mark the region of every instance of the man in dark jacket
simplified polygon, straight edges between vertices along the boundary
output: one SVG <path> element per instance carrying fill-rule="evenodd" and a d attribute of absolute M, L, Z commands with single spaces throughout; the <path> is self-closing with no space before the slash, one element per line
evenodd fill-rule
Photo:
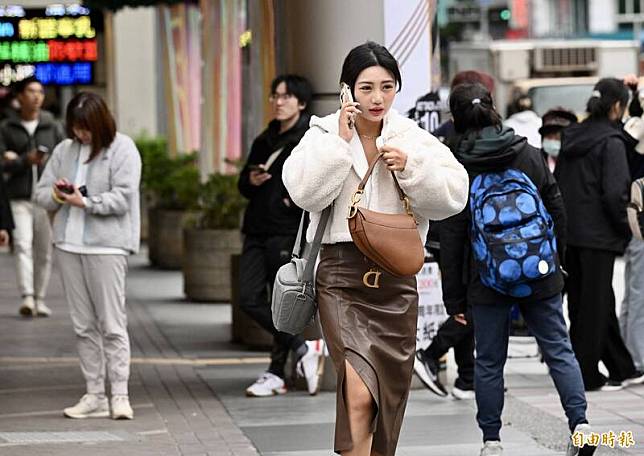
<path fill-rule="evenodd" d="M 283 164 L 308 128 L 309 120 L 308 108 L 312 97 L 312 88 L 307 80 L 297 75 L 284 75 L 278 77 L 272 82 L 270 99 L 275 117 L 253 143 L 248 160 L 240 175 L 239 190 L 250 201 L 244 216 L 242 231 L 245 237 L 240 264 L 240 307 L 263 328 L 274 335 L 274 342 L 270 366 L 246 392 L 248 396 L 259 397 L 286 393 L 284 368 L 291 349 L 297 356 L 311 394 L 315 394 L 319 386 L 318 364 L 323 361 L 323 343 L 319 341 L 309 342 L 302 338 L 277 331 L 272 322 L 271 305 L 266 290 L 272 288 L 278 269 L 289 261 L 303 211 L 293 203 L 281 179 Z"/>
<path fill-rule="evenodd" d="M 561 151 L 555 171 L 564 199 L 569 222 L 568 227 L 569 246 L 565 259 L 565 266 L 570 275 L 567 284 L 571 341 L 581 368 L 586 390 L 615 391 L 629 385 L 644 382 L 644 373 L 638 372 L 621 336 L 615 310 L 615 299 L 612 283 L 615 257 L 624 252 L 630 234 L 626 218 L 626 207 L 629 197 L 630 178 L 624 134 L 620 122 L 628 100 L 628 92 L 622 81 L 606 77 L 598 82 L 587 105 L 588 119 L 564 131 Z M 609 372 L 608 380 L 599 370 L 598 364 L 601 359 Z"/>
<path fill-rule="evenodd" d="M 16 83 L 16 96 L 20 106 L 19 112 L 5 119 L 0 125 L 0 156 L 3 162 L 4 172 L 8 175 L 7 188 L 16 227 L 13 234 L 14 248 L 19 289 L 22 297 L 22 302 L 19 311 L 22 316 L 48 316 L 51 312 L 44 300 L 48 284 L 51 266 L 52 247 L 49 222 L 46 211 L 30 202 L 33 188 L 43 170 L 47 160 L 54 148 L 64 137 L 62 126 L 56 122 L 51 114 L 41 109 L 44 99 L 44 88 L 36 78 L 30 77 Z"/>

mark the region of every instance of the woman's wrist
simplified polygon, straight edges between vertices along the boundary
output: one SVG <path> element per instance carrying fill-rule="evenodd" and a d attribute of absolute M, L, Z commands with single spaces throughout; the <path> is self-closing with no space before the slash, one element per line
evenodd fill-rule
<path fill-rule="evenodd" d="M 62 205 L 66 202 L 58 196 L 55 191 L 55 190 L 52 189 L 52 199 L 57 203 Z"/>

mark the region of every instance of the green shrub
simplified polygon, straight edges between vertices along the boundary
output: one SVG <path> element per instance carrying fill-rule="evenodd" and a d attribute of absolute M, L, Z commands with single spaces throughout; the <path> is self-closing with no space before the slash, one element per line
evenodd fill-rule
<path fill-rule="evenodd" d="M 199 209 L 199 215 L 196 224 L 196 228 L 209 229 L 235 229 L 240 228 L 241 214 L 246 205 L 246 201 L 239 192 L 237 187 L 238 175 L 226 175 L 217 173 L 209 176 L 209 179 L 205 183 L 201 185 L 201 191 Z"/>
<path fill-rule="evenodd" d="M 140 152 L 143 166 L 142 173 L 142 188 L 144 196 L 151 207 L 163 209 L 185 210 L 197 208 L 200 190 L 199 173 L 196 161 L 197 157 L 196 153 L 185 154 L 174 157 L 169 156 L 166 139 L 160 138 L 144 138 L 136 139 L 137 148 Z"/>

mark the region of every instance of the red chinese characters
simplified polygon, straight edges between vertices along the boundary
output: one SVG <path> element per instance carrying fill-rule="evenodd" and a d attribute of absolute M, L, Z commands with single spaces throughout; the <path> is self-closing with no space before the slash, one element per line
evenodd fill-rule
<path fill-rule="evenodd" d="M 75 40 L 71 41 L 65 41 L 51 40 L 48 41 L 49 51 L 49 60 L 53 62 L 60 62 L 64 61 L 68 62 L 85 61 L 97 61 L 98 59 L 97 44 L 95 40 L 91 40 L 79 41 Z"/>

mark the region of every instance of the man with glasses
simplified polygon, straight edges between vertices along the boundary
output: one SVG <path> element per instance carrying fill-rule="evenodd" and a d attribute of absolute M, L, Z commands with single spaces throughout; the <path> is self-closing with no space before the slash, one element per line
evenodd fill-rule
<path fill-rule="evenodd" d="M 276 330 L 272 321 L 270 292 L 278 269 L 290 259 L 302 212 L 292 201 L 282 181 L 282 170 L 283 164 L 308 128 L 310 116 L 308 111 L 312 96 L 312 89 L 308 80 L 296 75 L 283 75 L 277 77 L 271 84 L 270 100 L 274 117 L 266 129 L 254 140 L 247 162 L 240 175 L 238 191 L 250 201 L 245 213 L 242 231 L 245 236 L 240 265 L 240 307 L 263 328 L 273 334 L 274 341 L 269 368 L 245 391 L 249 397 L 263 397 L 286 393 L 285 366 L 288 355 L 292 349 L 298 359 L 298 366 L 305 377 L 310 394 L 316 394 L 319 387 L 319 368 L 323 360 L 323 341 L 306 341 L 300 336 L 293 336 Z"/>

